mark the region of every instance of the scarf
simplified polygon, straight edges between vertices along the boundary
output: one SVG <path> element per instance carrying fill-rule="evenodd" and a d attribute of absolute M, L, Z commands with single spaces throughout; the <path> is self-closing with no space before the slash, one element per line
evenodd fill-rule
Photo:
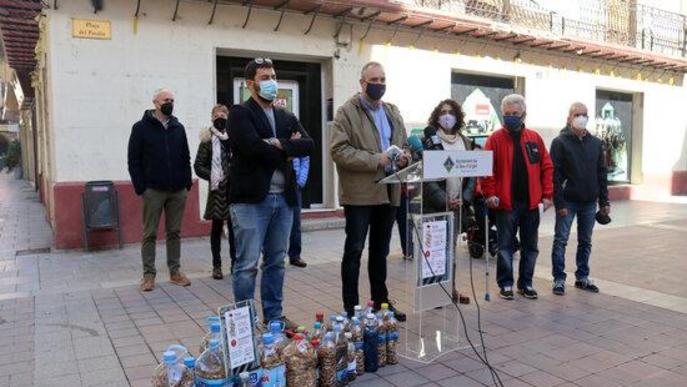
<path fill-rule="evenodd" d="M 222 166 L 222 154 L 221 141 L 227 140 L 228 136 L 226 132 L 222 133 L 212 126 L 210 129 L 212 133 L 212 151 L 211 176 L 211 191 L 214 191 L 218 189 L 221 182 L 223 182 L 225 178 Z"/>
<path fill-rule="evenodd" d="M 442 127 L 437 133 L 443 144 L 444 150 L 466 150 L 465 144 L 461 135 L 457 133 L 452 135 L 446 133 Z M 455 177 L 450 177 L 446 179 L 446 189 L 449 199 L 454 199 L 458 198 L 460 194 L 462 179 Z"/>

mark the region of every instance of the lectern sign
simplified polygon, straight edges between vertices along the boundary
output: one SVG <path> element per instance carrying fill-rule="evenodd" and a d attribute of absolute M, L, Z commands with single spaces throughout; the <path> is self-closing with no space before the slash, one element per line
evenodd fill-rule
<path fill-rule="evenodd" d="M 454 150 L 450 151 L 424 151 L 423 154 L 423 179 L 434 179 L 452 177 L 474 177 L 491 176 L 493 167 L 493 155 L 492 151 L 467 151 Z"/>

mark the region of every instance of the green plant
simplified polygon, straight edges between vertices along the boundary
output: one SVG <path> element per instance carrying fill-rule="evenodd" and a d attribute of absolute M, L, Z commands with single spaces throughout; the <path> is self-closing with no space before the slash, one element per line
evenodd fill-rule
<path fill-rule="evenodd" d="M 8 173 L 12 171 L 16 167 L 20 164 L 21 160 L 21 146 L 19 140 L 14 140 L 9 144 L 5 158 L 5 164 L 8 170 Z"/>

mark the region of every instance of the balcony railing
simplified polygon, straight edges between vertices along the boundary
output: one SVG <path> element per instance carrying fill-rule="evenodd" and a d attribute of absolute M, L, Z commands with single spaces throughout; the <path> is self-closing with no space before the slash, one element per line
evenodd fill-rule
<path fill-rule="evenodd" d="M 552 34 L 556 36 L 578 38 L 598 42 L 624 45 L 670 56 L 685 57 L 686 49 L 687 20 L 685 16 L 641 4 L 634 0 L 581 0 L 567 6 L 574 8 L 572 12 L 561 14 L 546 8 L 532 0 L 401 0 L 401 2 L 434 11 L 440 11 L 447 14 L 461 15 L 486 19 L 496 22 L 509 24 L 517 28 Z"/>

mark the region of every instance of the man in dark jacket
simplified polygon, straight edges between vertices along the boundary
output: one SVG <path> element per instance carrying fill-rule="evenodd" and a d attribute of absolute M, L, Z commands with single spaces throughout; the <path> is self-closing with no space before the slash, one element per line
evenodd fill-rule
<path fill-rule="evenodd" d="M 187 194 L 192 185 L 191 175 L 190 154 L 184 126 L 172 114 L 174 103 L 174 95 L 170 90 L 162 89 L 155 93 L 153 101 L 155 109 L 145 111 L 142 119 L 133 125 L 128 146 L 128 169 L 136 194 L 143 197 L 143 236 L 142 245 L 143 279 L 141 283 L 141 291 L 150 291 L 154 289 L 156 272 L 155 263 L 155 246 L 159 220 L 164 209 L 165 215 L 167 262 L 170 274 L 170 282 L 182 286 L 188 286 L 191 282 L 180 270 L 180 232 Z"/>
<path fill-rule="evenodd" d="M 314 147 L 313 142 L 294 115 L 273 105 L 277 95 L 278 87 L 272 61 L 266 58 L 256 58 L 248 63 L 245 69 L 246 84 L 252 96 L 245 104 L 233 106 L 230 112 L 229 134 L 232 151 L 230 198 L 230 208 L 236 245 L 236 261 L 232 275 L 235 302 L 253 299 L 255 290 L 259 257 L 263 255 L 261 290 L 261 298 L 264 321 L 283 319 L 287 326 L 291 324 L 283 317 L 282 303 L 286 253 L 293 216 L 292 206 L 296 205 L 296 181 L 291 162 L 292 158 L 312 155 Z"/>
<path fill-rule="evenodd" d="M 488 139 L 484 149 L 493 151 L 493 176 L 482 179 L 482 188 L 486 199 L 485 204 L 490 208 L 495 210 L 498 238 L 497 282 L 500 289 L 499 297 L 509 300 L 515 299 L 512 287 L 514 283 L 513 274 L 514 235 L 519 228 L 521 240 L 519 271 L 517 285 L 519 294 L 529 299 L 535 299 L 539 297 L 532 285 L 532 281 L 538 252 L 538 231 L 540 220 L 539 206 L 546 210 L 551 206 L 553 193 L 552 180 L 553 168 L 551 160 L 539 133 L 525 127 L 526 107 L 524 98 L 516 93 L 505 97 L 502 101 L 501 107 L 505 127 L 496 131 Z"/>
<path fill-rule="evenodd" d="M 589 259 L 591 251 L 591 241 L 597 207 L 597 201 L 601 213 L 608 215 L 610 211 L 607 183 L 607 173 L 602 141 L 585 130 L 588 120 L 587 106 L 579 102 L 571 105 L 566 126 L 553 141 L 551 147 L 551 155 L 554 165 L 554 202 L 556 213 L 555 235 L 552 252 L 553 293 L 559 295 L 565 294 L 565 251 L 573 219 L 577 216 L 578 240 L 576 259 L 577 269 L 575 287 L 596 293 L 600 290 L 589 278 Z"/>

